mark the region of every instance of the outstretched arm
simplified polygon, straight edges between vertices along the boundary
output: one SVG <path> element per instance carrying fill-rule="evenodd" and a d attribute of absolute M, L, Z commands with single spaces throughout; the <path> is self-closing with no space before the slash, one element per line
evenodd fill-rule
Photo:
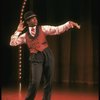
<path fill-rule="evenodd" d="M 23 22 L 20 22 L 17 28 L 17 30 L 15 31 L 15 33 L 11 36 L 10 43 L 11 46 L 16 46 L 22 44 L 26 42 L 26 40 L 25 40 L 25 33 L 24 34 L 20 35 L 24 29 L 25 27 L 24 27 Z M 20 35 L 20 36 L 19 35 Z"/>
<path fill-rule="evenodd" d="M 76 22 L 70 21 L 69 21 L 64 24 L 57 26 L 52 26 L 48 25 L 42 26 L 42 28 L 43 32 L 47 34 L 48 35 L 57 35 L 69 30 L 69 29 L 74 28 L 80 29 L 80 24 L 79 26 Z"/>

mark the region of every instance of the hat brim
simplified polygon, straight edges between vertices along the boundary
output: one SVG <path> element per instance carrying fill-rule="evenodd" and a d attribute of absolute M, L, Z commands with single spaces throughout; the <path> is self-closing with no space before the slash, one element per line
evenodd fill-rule
<path fill-rule="evenodd" d="M 34 13 L 33 15 L 31 15 L 24 20 L 26 21 L 33 17 L 37 17 L 36 16 Z"/>

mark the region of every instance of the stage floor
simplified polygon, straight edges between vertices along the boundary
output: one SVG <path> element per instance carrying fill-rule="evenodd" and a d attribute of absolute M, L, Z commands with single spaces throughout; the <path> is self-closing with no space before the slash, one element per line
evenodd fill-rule
<path fill-rule="evenodd" d="M 99 97 L 98 92 L 94 91 L 88 91 L 78 90 L 64 89 L 53 89 L 52 94 L 52 99 L 50 100 L 99 100 Z M 9 88 L 3 88 L 1 92 L 1 95 L 2 99 L 0 100 L 24 100 L 25 96 L 26 96 L 27 90 L 26 89 L 22 89 L 21 92 L 21 94 L 18 89 L 12 88 L 7 89 Z M 41 89 L 39 89 L 36 96 L 35 100 L 42 100 L 43 90 Z"/>

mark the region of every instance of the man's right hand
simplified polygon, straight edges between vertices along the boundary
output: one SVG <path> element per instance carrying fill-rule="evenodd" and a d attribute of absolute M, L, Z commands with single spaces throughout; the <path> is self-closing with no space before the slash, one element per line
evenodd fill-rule
<path fill-rule="evenodd" d="M 24 26 L 24 21 L 20 21 L 19 26 L 18 24 L 17 30 L 18 32 L 22 32 L 25 28 L 27 26 Z"/>

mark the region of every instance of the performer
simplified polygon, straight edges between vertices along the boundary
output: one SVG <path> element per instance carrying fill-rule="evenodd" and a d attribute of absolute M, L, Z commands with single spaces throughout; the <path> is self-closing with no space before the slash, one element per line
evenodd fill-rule
<path fill-rule="evenodd" d="M 58 26 L 44 25 L 39 26 L 37 16 L 34 12 L 30 11 L 29 11 L 24 14 L 24 22 L 20 22 L 18 26 L 16 31 L 15 32 L 11 37 L 10 44 L 12 46 L 17 46 L 26 43 L 30 52 L 30 59 L 29 57 L 30 65 L 30 80 L 28 90 L 27 96 L 26 96 L 25 100 L 34 100 L 34 99 L 36 95 L 37 90 L 39 86 L 42 75 L 43 75 L 44 87 L 44 91 L 43 100 L 51 100 L 52 81 L 52 76 L 53 70 L 52 72 L 53 62 L 53 56 L 51 51 L 48 45 L 48 43 L 46 39 L 46 36 L 51 35 L 58 35 L 64 33 L 64 32 L 70 30 L 68 29 L 75 28 L 80 29 L 80 27 L 76 22 L 70 21 L 67 22 L 63 24 Z M 26 29 L 27 26 L 27 32 L 23 33 L 22 33 L 24 29 Z M 24 23 L 28 24 L 27 25 L 26 27 Z"/>

